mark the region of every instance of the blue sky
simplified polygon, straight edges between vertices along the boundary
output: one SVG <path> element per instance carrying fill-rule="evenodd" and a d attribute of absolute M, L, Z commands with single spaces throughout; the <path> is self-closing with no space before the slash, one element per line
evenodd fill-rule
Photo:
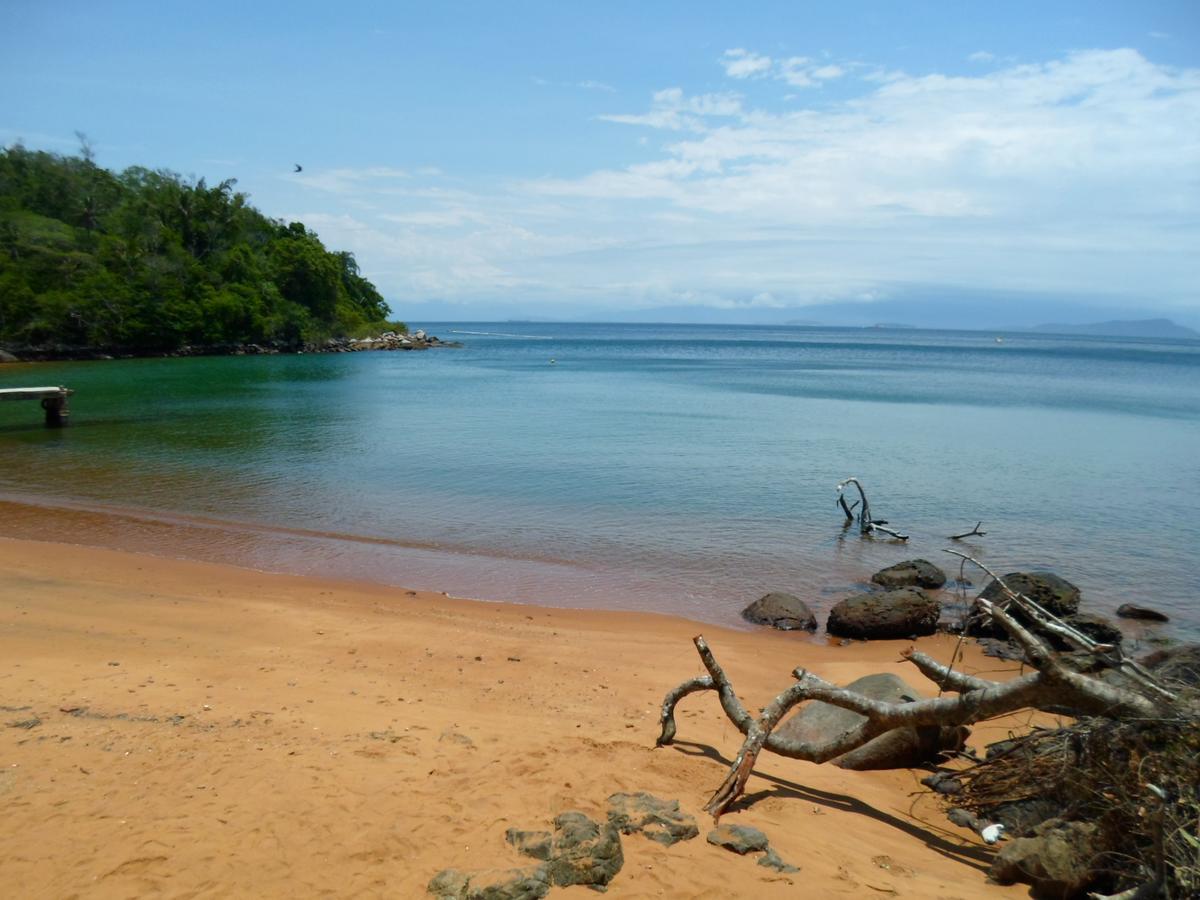
<path fill-rule="evenodd" d="M 509 318 L 869 322 L 995 326 L 1164 315 L 1200 327 L 1200 4 L 1196 2 L 974 3 L 239 3 L 36 3 L 8 0 L 0 12 L 0 141 L 70 153 L 83 130 L 105 166 L 151 165 L 213 180 L 234 177 L 264 213 L 310 224 L 332 248 L 351 249 L 399 314 L 412 320 Z"/>

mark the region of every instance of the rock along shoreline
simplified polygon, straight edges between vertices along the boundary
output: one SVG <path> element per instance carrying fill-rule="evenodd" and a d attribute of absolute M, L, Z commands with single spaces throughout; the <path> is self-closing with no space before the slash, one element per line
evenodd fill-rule
<path fill-rule="evenodd" d="M 135 351 L 119 348 L 74 347 L 63 345 L 51 345 L 17 348 L 0 348 L 0 362 L 32 362 L 211 356 L 279 355 L 290 354 L 341 353 L 373 351 L 410 351 L 443 348 L 462 348 L 462 342 L 444 341 L 421 330 L 411 333 L 385 332 L 377 336 L 358 339 L 341 337 L 318 342 L 291 343 L 279 341 L 238 344 L 205 344 L 185 345 L 174 350 L 154 352 Z"/>

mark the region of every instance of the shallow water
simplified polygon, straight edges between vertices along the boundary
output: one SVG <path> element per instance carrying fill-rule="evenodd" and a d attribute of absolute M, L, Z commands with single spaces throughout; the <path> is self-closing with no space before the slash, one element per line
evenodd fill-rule
<path fill-rule="evenodd" d="M 466 347 L 425 352 L 139 360 L 4 366 L 0 387 L 61 382 L 76 389 L 70 429 L 44 430 L 34 403 L 0 405 L 0 533 L 146 550 L 278 570 L 360 578 L 473 596 L 560 605 L 653 610 L 733 625 L 742 606 L 768 590 L 790 590 L 825 608 L 881 566 L 919 554 L 955 569 L 944 537 L 983 521 L 987 536 L 961 545 L 1000 569 L 1051 568 L 1083 588 L 1086 606 L 1102 613 L 1127 600 L 1170 612 L 1174 634 L 1200 634 L 1192 561 L 1200 541 L 1200 343 L 1021 335 L 887 330 L 523 323 L 432 326 L 431 331 Z M 874 513 L 912 535 L 908 547 L 844 532 L 833 485 L 850 474 L 865 481 Z"/>

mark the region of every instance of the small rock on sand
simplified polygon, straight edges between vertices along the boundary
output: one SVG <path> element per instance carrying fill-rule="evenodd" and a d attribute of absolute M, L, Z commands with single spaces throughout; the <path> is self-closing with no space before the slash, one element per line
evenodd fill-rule
<path fill-rule="evenodd" d="M 710 843 L 743 855 L 750 852 L 766 850 L 769 845 L 769 839 L 762 831 L 751 826 L 733 825 L 728 824 L 719 826 L 708 834 L 706 839 Z"/>
<path fill-rule="evenodd" d="M 624 793 L 613 794 L 608 799 L 609 804 L 608 821 L 624 834 L 642 833 L 647 837 L 666 846 L 698 836 L 698 830 L 694 816 L 682 811 L 677 800 L 665 801 L 644 792 L 634 794 Z"/>

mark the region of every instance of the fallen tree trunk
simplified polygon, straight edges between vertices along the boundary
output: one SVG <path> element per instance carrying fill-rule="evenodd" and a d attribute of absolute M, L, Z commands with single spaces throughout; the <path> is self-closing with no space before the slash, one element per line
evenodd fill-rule
<path fill-rule="evenodd" d="M 900 703 L 878 701 L 835 686 L 800 668 L 792 674 L 797 679 L 754 717 L 743 708 L 730 681 L 702 635 L 693 640 L 708 674 L 680 684 L 665 696 L 661 712 L 659 746 L 670 745 L 676 736 L 675 707 L 686 695 L 714 690 L 727 717 L 746 737 L 726 777 L 704 807 L 716 820 L 742 796 L 758 756 L 764 749 L 785 757 L 820 763 L 836 759 L 892 729 L 920 726 L 961 726 L 1025 708 L 1118 718 L 1151 718 L 1163 715 L 1175 698 L 1140 667 L 1129 666 L 1114 648 L 1071 634 L 1072 641 L 1093 652 L 1107 664 L 1130 676 L 1126 688 L 1069 669 L 1048 644 L 1006 612 L 1004 605 L 1016 603 L 1044 624 L 1075 632 L 1024 596 L 1010 592 L 1004 604 L 978 599 L 979 608 L 1019 643 L 1034 671 L 1007 682 L 997 682 L 966 675 L 910 648 L 902 656 L 940 687 L 941 697 Z M 773 732 L 788 711 L 809 699 L 844 708 L 866 717 L 860 725 L 823 741 L 791 741 Z"/>

